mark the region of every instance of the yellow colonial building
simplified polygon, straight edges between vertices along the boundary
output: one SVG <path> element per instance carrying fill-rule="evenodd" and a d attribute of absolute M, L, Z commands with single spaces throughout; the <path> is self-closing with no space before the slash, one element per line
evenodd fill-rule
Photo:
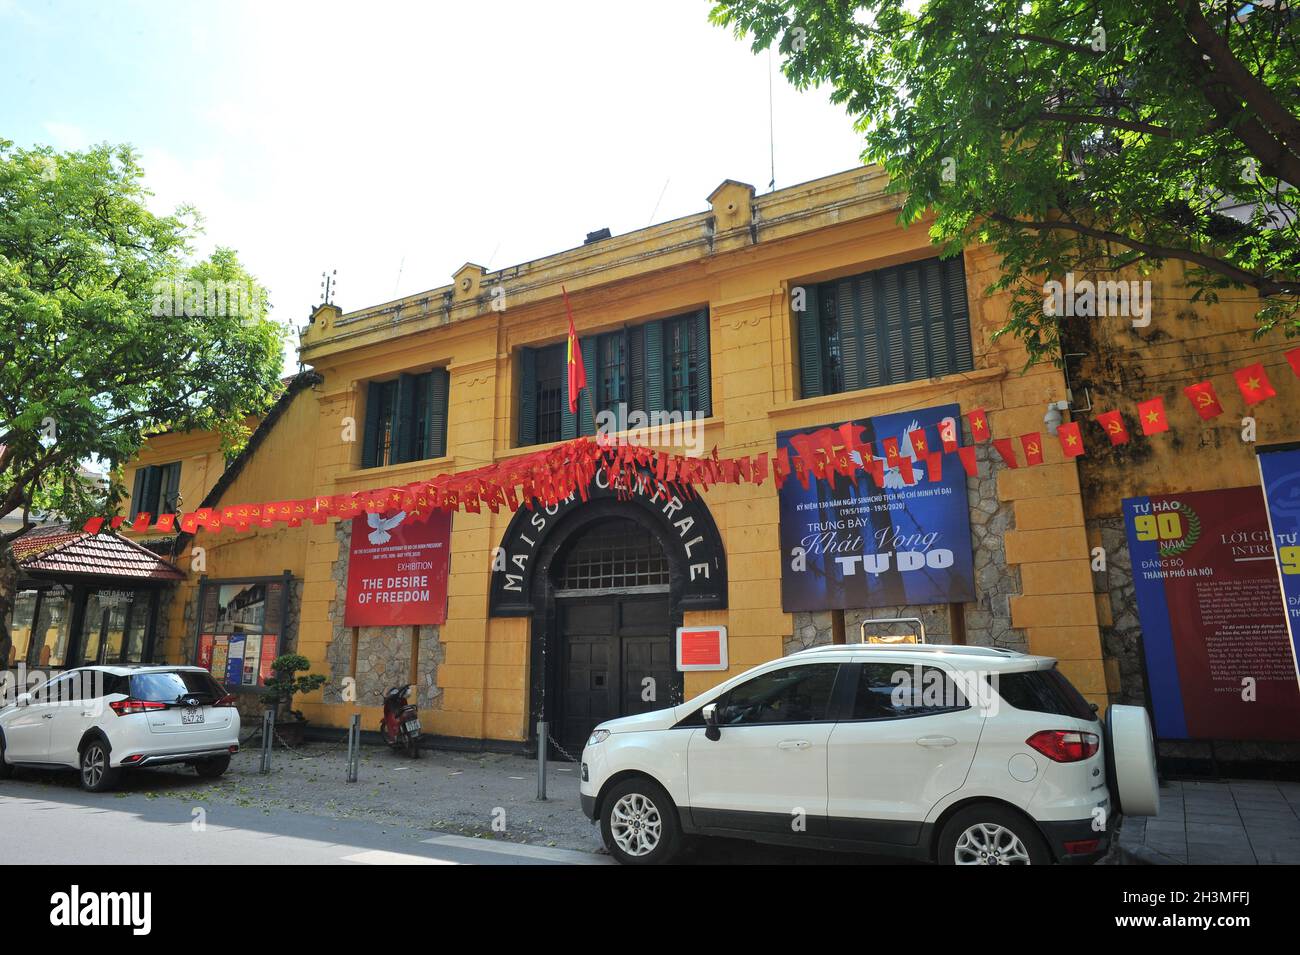
<path fill-rule="evenodd" d="M 181 511 L 396 486 L 501 462 L 595 429 L 599 412 L 612 411 L 621 429 L 641 423 L 629 411 L 661 412 L 680 429 L 640 434 L 647 443 L 728 457 L 776 452 L 779 434 L 866 419 L 918 421 L 955 405 L 960 442 L 972 443 L 966 414 L 982 408 L 995 435 L 1040 433 L 1049 404 L 1074 401 L 1065 373 L 1087 376 L 1099 401 L 1103 368 L 1033 365 L 1013 337 L 993 338 L 1008 316 L 1007 298 L 985 295 L 999 264 L 986 249 L 940 261 L 923 226 L 903 230 L 883 171 L 868 166 L 763 195 L 741 182 L 723 181 L 699 213 L 617 237 L 597 232 L 576 248 L 494 272 L 465 263 L 444 287 L 355 311 L 319 306 L 301 336 L 302 372 L 229 468 L 208 434 L 160 434 L 123 474 L 136 511 Z M 1121 694 L 1121 653 L 1103 653 L 1103 629 L 1113 634 L 1112 586 L 1092 568 L 1105 521 L 1119 513 L 1104 454 L 1071 461 L 1046 434 L 1043 464 L 1012 469 L 977 442 L 978 474 L 963 479 L 956 534 L 969 534 L 967 582 L 948 599 L 912 600 L 906 587 L 854 606 L 850 589 L 824 599 L 791 596 L 791 549 L 782 546 L 782 505 L 774 484 L 722 484 L 672 510 L 666 501 L 624 500 L 601 489 L 551 510 L 454 514 L 444 622 L 350 627 L 345 621 L 352 520 L 182 535 L 168 545 L 186 579 L 163 601 L 155 659 L 213 665 L 211 638 L 236 622 L 247 643 L 239 682 L 253 706 L 266 659 L 292 648 L 329 679 L 301 708 L 317 726 L 344 727 L 359 708 L 364 730 L 376 729 L 383 688 L 414 682 L 424 730 L 451 744 L 530 748 L 537 720 L 546 718 L 559 745 L 572 750 L 599 719 L 670 704 L 763 661 L 818 643 L 858 640 L 861 631 L 901 632 L 875 619 L 915 618 L 930 641 L 997 645 L 1052 656 L 1084 695 L 1101 706 Z M 725 627 L 726 669 L 679 670 L 675 642 L 678 627 Z M 593 403 L 569 414 L 564 359 L 567 325 L 562 287 L 570 297 Z M 1195 471 L 1160 460 L 1157 479 L 1175 490 L 1198 487 Z M 1250 454 L 1213 468 L 1214 482 L 1252 483 Z M 1218 318 L 1239 335 L 1250 317 L 1244 308 Z M 1085 501 L 1081 473 L 1105 500 Z M 1127 695 L 1143 693 L 1139 671 Z"/>

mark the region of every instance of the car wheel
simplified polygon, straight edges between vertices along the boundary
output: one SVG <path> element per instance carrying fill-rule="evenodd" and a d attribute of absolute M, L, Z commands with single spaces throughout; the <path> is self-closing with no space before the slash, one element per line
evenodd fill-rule
<path fill-rule="evenodd" d="M 1047 865 L 1053 861 L 1047 846 L 1038 830 L 1028 819 L 1009 809 L 992 803 L 982 803 L 965 808 L 955 814 L 944 826 L 939 839 L 937 857 L 938 863 L 948 865 Z"/>
<path fill-rule="evenodd" d="M 91 792 L 103 792 L 115 785 L 120 772 L 110 766 L 110 751 L 108 745 L 101 739 L 96 738 L 89 741 L 82 750 L 80 764 L 80 780 L 82 788 Z"/>
<path fill-rule="evenodd" d="M 601 831 L 604 843 L 616 860 L 627 865 L 652 865 L 670 862 L 681 848 L 681 834 L 675 806 L 663 788 L 646 777 L 632 777 L 618 783 L 605 795 L 601 816 Z"/>
<path fill-rule="evenodd" d="M 216 778 L 222 776 L 227 770 L 230 764 L 231 758 L 227 756 L 202 761 L 195 764 L 195 770 L 198 776 L 205 778 Z"/>

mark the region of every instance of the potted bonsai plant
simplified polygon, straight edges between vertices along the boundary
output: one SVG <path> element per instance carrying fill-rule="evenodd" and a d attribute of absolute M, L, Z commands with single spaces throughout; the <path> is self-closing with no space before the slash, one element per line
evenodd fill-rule
<path fill-rule="evenodd" d="M 278 657 L 271 663 L 272 677 L 266 681 L 263 701 L 275 711 L 275 733 L 285 745 L 296 746 L 302 742 L 307 721 L 301 711 L 293 709 L 293 699 L 296 694 L 313 692 L 325 684 L 328 678 L 319 674 L 297 675 L 311 667 L 308 659 L 301 654 L 289 653 Z"/>

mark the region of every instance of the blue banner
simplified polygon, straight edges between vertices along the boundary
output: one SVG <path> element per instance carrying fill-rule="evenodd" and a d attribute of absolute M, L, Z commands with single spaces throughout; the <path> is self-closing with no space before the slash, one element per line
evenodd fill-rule
<path fill-rule="evenodd" d="M 1270 528 L 1283 596 L 1294 664 L 1300 680 L 1300 445 L 1275 450 L 1259 449 L 1258 458 Z"/>
<path fill-rule="evenodd" d="M 872 476 L 859 471 L 852 481 L 842 475 L 827 481 L 809 477 L 807 488 L 792 473 L 779 492 L 783 609 L 787 612 L 969 602 L 976 599 L 966 475 L 956 454 L 943 454 L 941 480 L 931 480 L 925 454 L 913 450 L 911 432 L 924 431 L 928 450 L 941 450 L 940 427 L 945 427 L 960 440 L 960 406 L 950 404 L 912 411 L 855 419 L 851 424 L 862 427 L 861 442 L 872 446 L 877 457 L 886 458 L 885 440 L 897 440 L 900 456 L 915 459 L 916 484 L 907 485 L 896 467 L 884 470 L 884 488 L 878 488 Z M 776 443 L 796 458 L 798 444 L 820 432 L 840 429 L 839 424 L 779 432 Z"/>

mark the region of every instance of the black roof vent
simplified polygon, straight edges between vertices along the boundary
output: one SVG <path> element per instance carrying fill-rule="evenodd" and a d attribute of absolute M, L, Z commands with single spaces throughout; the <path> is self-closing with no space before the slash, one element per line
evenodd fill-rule
<path fill-rule="evenodd" d="M 588 232 L 584 244 L 591 244 L 601 240 L 611 238 L 611 233 L 609 228 L 605 227 L 592 232 Z"/>

